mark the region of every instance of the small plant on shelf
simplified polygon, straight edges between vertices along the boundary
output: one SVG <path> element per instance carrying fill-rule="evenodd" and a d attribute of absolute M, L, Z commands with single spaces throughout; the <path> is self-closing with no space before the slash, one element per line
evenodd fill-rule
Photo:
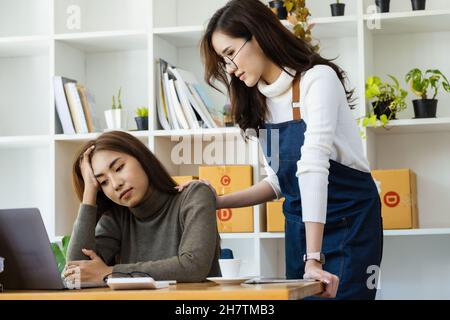
<path fill-rule="evenodd" d="M 118 109 L 122 109 L 121 92 L 121 88 L 119 88 L 117 99 L 118 103 L 116 106 L 116 99 L 114 95 L 112 97 L 112 107 L 111 109 L 113 110 Z"/>
<path fill-rule="evenodd" d="M 127 117 L 126 110 L 123 110 L 122 106 L 121 93 L 121 88 L 119 88 L 117 99 L 117 104 L 116 102 L 116 98 L 113 94 L 112 99 L 112 104 L 111 109 L 104 111 L 105 115 L 105 119 L 109 130 L 127 129 L 126 128 Z"/>
<path fill-rule="evenodd" d="M 377 6 L 377 11 L 381 13 L 385 13 L 390 11 L 390 0 L 375 0 L 376 8 Z"/>
<path fill-rule="evenodd" d="M 293 26 L 293 31 L 296 37 L 302 39 L 311 45 L 314 51 L 317 52 L 319 51 L 320 47 L 318 43 L 314 43 L 312 35 L 312 29 L 314 25 L 309 23 L 309 18 L 311 14 L 309 10 L 306 6 L 306 0 L 285 0 L 284 5 L 288 13 L 287 19 Z"/>
<path fill-rule="evenodd" d="M 340 2 L 341 1 L 337 0 L 335 1 L 337 2 L 330 4 L 332 16 L 344 16 L 345 12 L 345 4 Z"/>
<path fill-rule="evenodd" d="M 420 69 L 415 68 L 406 73 L 405 79 L 413 93 L 421 99 L 413 100 L 415 118 L 432 118 L 436 117 L 437 106 L 438 100 L 436 99 L 438 91 L 441 86 L 446 92 L 450 92 L 450 84 L 447 78 L 440 70 L 432 69 L 427 70 L 423 73 Z M 428 91 L 432 89 L 433 95 L 431 99 L 429 99 Z"/>
<path fill-rule="evenodd" d="M 378 76 L 372 76 L 367 79 L 365 86 L 365 96 L 371 103 L 371 107 L 369 113 L 364 117 L 357 119 L 359 124 L 366 128 L 369 125 L 377 127 L 381 124 L 384 128 L 389 121 L 390 120 L 395 119 L 398 113 L 406 109 L 407 106 L 405 97 L 409 94 L 401 87 L 397 78 L 391 75 L 387 75 L 394 83 L 383 82 Z"/>
<path fill-rule="evenodd" d="M 148 108 L 144 106 L 140 107 L 135 110 L 136 115 L 135 119 L 138 131 L 139 130 L 148 130 Z"/>

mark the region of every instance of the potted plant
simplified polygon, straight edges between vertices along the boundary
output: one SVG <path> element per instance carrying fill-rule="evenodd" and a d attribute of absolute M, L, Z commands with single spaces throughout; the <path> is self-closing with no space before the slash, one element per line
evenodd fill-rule
<path fill-rule="evenodd" d="M 375 3 L 377 7 L 377 11 L 382 13 L 389 12 L 390 8 L 390 0 L 375 0 Z"/>
<path fill-rule="evenodd" d="M 426 0 L 411 0 L 412 5 L 412 9 L 415 10 L 425 10 L 426 4 Z"/>
<path fill-rule="evenodd" d="M 389 75 L 387 76 L 392 80 L 393 84 L 386 82 L 382 82 L 380 78 L 376 76 L 372 76 L 367 79 L 365 86 L 365 95 L 368 100 L 376 100 L 371 102 L 372 107 L 369 113 L 366 117 L 363 117 L 362 125 L 365 127 L 369 124 L 377 127 L 377 120 L 381 121 L 383 127 L 387 124 L 389 120 L 396 119 L 396 114 L 406 109 L 407 105 L 405 99 L 408 94 L 406 90 L 402 89 L 396 77 Z"/>
<path fill-rule="evenodd" d="M 340 3 L 340 1 L 338 0 L 336 0 L 336 3 L 334 3 L 330 4 L 332 16 L 344 16 L 345 12 L 345 3 Z"/>
<path fill-rule="evenodd" d="M 107 110 L 104 111 L 105 115 L 105 117 L 108 129 L 113 130 L 120 129 L 122 128 L 122 124 L 125 123 L 126 114 L 124 113 L 122 109 L 121 92 L 121 87 L 118 92 L 117 102 L 118 102 L 116 106 L 116 99 L 114 95 L 112 97 L 112 105 L 111 109 Z"/>
<path fill-rule="evenodd" d="M 148 130 L 148 108 L 144 106 L 136 109 L 136 115 L 135 119 L 138 131 L 139 130 Z"/>
<path fill-rule="evenodd" d="M 448 80 L 441 71 L 434 69 L 430 69 L 423 72 L 417 68 L 414 68 L 406 74 L 405 79 L 413 93 L 421 99 L 413 100 L 415 118 L 432 118 L 436 117 L 436 113 L 438 100 L 436 100 L 438 90 L 441 85 L 446 92 L 450 92 L 450 84 Z M 432 98 L 428 100 L 428 89 L 431 88 L 434 92 Z"/>
<path fill-rule="evenodd" d="M 64 236 L 61 241 L 61 247 L 58 243 L 54 242 L 51 243 L 51 248 L 55 258 L 59 272 L 62 273 L 65 267 L 66 263 L 67 251 L 70 239 L 70 236 Z"/>
<path fill-rule="evenodd" d="M 274 13 L 275 14 L 277 15 L 278 19 L 282 20 L 286 20 L 287 16 L 287 11 L 285 6 L 284 5 L 284 1 L 282 0 L 275 0 L 273 1 L 269 1 L 269 6 Z"/>
<path fill-rule="evenodd" d="M 297 38 L 301 39 L 310 44 L 314 51 L 318 52 L 320 48 L 318 43 L 314 44 L 312 36 L 312 29 L 314 25 L 309 23 L 309 16 L 311 16 L 309 9 L 306 6 L 306 0 L 285 0 L 284 5 L 288 13 L 287 19 L 293 26 L 293 32 Z"/>

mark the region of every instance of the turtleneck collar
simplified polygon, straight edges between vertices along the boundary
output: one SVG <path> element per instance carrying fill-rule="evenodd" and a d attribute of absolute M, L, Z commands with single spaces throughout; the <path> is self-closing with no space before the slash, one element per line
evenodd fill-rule
<path fill-rule="evenodd" d="M 293 77 L 284 70 L 283 69 L 280 75 L 275 82 L 271 84 L 267 84 L 263 79 L 260 79 L 258 83 L 258 89 L 262 94 L 268 98 L 273 98 L 281 95 L 291 88 Z M 284 69 L 288 70 L 292 74 L 296 75 L 296 71 L 293 69 L 285 67 Z"/>
<path fill-rule="evenodd" d="M 152 187 L 150 195 L 146 196 L 142 202 L 136 206 L 129 209 L 136 218 L 143 220 L 159 214 L 165 211 L 168 206 L 170 202 L 171 195 L 167 193 L 160 191 Z"/>

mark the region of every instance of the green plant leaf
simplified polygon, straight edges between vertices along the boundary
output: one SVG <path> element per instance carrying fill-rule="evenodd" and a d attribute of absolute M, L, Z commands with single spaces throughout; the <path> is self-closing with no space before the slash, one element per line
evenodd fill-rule
<path fill-rule="evenodd" d="M 370 118 L 367 118 L 367 117 L 363 119 L 363 125 L 362 123 L 363 127 L 367 127 L 368 123 L 369 125 Z"/>
<path fill-rule="evenodd" d="M 62 241 L 62 251 L 65 261 L 67 258 L 67 250 L 69 245 L 70 239 L 71 237 L 67 235 L 63 237 L 61 243 Z"/>
<path fill-rule="evenodd" d="M 369 120 L 369 121 L 372 126 L 376 127 L 377 121 L 376 123 L 377 119 L 376 115 L 372 115 Z"/>
<path fill-rule="evenodd" d="M 59 246 L 55 243 L 51 243 L 51 248 L 54 255 L 57 266 L 59 273 L 62 273 L 64 269 L 66 262 L 66 260 Z"/>
<path fill-rule="evenodd" d="M 284 5 L 289 13 L 290 12 L 291 12 L 294 6 L 294 5 L 293 1 L 292 1 L 286 0 L 288 1 L 284 1 Z"/>
<path fill-rule="evenodd" d="M 380 120 L 382 123 L 384 127 L 387 123 L 388 121 L 388 120 L 387 116 L 384 114 L 380 116 Z"/>
<path fill-rule="evenodd" d="M 395 87 L 398 88 L 400 87 L 399 82 L 395 76 L 389 75 L 388 74 L 389 79 L 390 77 L 391 79 L 394 83 Z"/>

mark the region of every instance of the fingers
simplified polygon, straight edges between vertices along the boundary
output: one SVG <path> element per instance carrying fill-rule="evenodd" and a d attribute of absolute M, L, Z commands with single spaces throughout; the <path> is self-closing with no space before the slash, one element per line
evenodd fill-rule
<path fill-rule="evenodd" d="M 336 276 L 332 274 L 325 271 L 320 270 L 315 270 L 304 274 L 303 278 L 305 279 L 312 280 L 317 280 L 322 282 L 325 286 L 325 291 L 319 295 L 318 296 L 322 298 L 335 298 L 337 293 L 337 291 L 339 284 L 339 278 Z"/>
<path fill-rule="evenodd" d="M 85 263 L 87 261 L 83 260 L 79 260 L 81 261 L 71 261 L 67 262 L 66 267 L 67 268 L 77 267 Z"/>
<path fill-rule="evenodd" d="M 93 145 L 89 147 L 80 157 L 80 165 L 84 159 L 89 159 L 89 156 L 95 148 L 95 145 Z"/>
<path fill-rule="evenodd" d="M 335 298 L 336 296 L 339 283 L 339 278 L 336 276 L 325 272 L 321 280 L 325 285 L 325 290 L 320 296 L 324 298 Z"/>
<path fill-rule="evenodd" d="M 181 185 L 175 187 L 175 189 L 176 189 L 180 192 L 186 187 L 190 184 L 195 181 L 198 181 L 203 183 L 207 185 L 211 188 L 213 188 L 212 186 L 208 180 L 199 179 L 197 180 L 191 180 Z"/>
<path fill-rule="evenodd" d="M 64 278 L 78 274 L 80 274 L 80 268 L 77 266 L 71 266 L 64 269 L 63 274 Z"/>
<path fill-rule="evenodd" d="M 87 256 L 92 260 L 98 260 L 99 258 L 93 250 L 83 249 L 82 250 L 83 254 Z"/>

